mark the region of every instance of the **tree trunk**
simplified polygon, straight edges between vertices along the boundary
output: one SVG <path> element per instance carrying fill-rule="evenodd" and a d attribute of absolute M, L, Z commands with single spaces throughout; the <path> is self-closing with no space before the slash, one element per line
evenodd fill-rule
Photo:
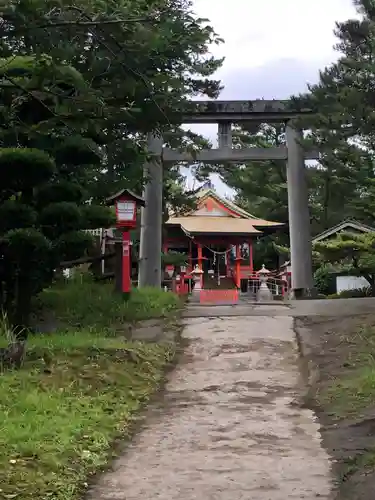
<path fill-rule="evenodd" d="M 365 279 L 369 282 L 370 286 L 371 297 L 375 297 L 375 274 L 370 274 L 368 275 L 364 275 Z"/>

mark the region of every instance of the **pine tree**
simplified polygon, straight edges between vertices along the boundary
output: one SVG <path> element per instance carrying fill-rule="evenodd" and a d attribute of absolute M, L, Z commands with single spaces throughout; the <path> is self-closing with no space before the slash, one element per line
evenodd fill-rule
<path fill-rule="evenodd" d="M 319 84 L 309 86 L 310 93 L 297 98 L 306 105 L 318 111 L 313 120 L 302 121 L 303 125 L 311 130 L 309 142 L 319 148 L 322 153 L 320 189 L 321 225 L 323 229 L 350 217 L 372 225 L 375 223 L 375 193 L 374 189 L 375 177 L 374 161 L 375 139 L 375 0 L 356 0 L 355 3 L 361 15 L 361 19 L 352 19 L 341 23 L 337 23 L 335 33 L 338 38 L 336 49 L 341 53 L 337 62 L 321 71 Z"/>

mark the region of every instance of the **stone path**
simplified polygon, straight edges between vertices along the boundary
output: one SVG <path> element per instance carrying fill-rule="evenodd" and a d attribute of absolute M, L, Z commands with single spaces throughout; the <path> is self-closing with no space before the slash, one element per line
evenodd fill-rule
<path fill-rule="evenodd" d="M 336 316 L 350 316 L 364 314 L 372 314 L 375 308 L 375 298 L 371 297 L 367 298 L 340 299 L 332 300 L 327 299 L 321 300 L 309 300 L 291 301 L 285 304 L 281 304 L 276 301 L 272 303 L 263 304 L 255 303 L 245 303 L 241 302 L 235 305 L 222 305 L 210 306 L 194 304 L 189 305 L 185 315 L 187 317 L 211 317 L 254 316 L 265 316 L 269 317 L 284 316 L 294 317 L 317 316 L 329 317 Z"/>
<path fill-rule="evenodd" d="M 184 335 L 189 341 L 183 361 L 171 375 L 164 395 L 159 405 L 151 409 L 145 425 L 125 454 L 114 465 L 113 471 L 103 475 L 87 497 L 91 500 L 244 500 L 329 499 L 331 491 L 330 465 L 328 456 L 321 446 L 318 425 L 312 412 L 292 404 L 298 390 L 299 374 L 291 316 L 187 318 Z"/>

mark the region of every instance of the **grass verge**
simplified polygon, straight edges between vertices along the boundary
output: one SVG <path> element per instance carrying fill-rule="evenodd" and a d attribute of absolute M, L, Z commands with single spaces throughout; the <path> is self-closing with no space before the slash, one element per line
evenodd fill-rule
<path fill-rule="evenodd" d="M 355 476 L 356 491 L 362 479 L 373 473 L 375 466 L 375 449 L 373 435 L 373 417 L 375 405 L 375 326 L 372 324 L 358 328 L 353 332 L 345 333 L 337 332 L 340 342 L 335 350 L 338 357 L 336 364 L 340 363 L 340 367 L 336 371 L 317 393 L 317 401 L 320 407 L 331 420 L 338 432 L 342 432 L 339 442 L 343 439 L 347 441 L 346 445 L 349 451 L 353 442 L 352 452 L 344 451 L 343 457 L 340 461 L 339 474 L 340 483 L 346 485 L 348 480 Z M 345 447 L 345 441 L 336 447 Z"/>
<path fill-rule="evenodd" d="M 55 319 L 60 327 L 88 328 L 102 331 L 104 330 L 112 333 L 122 329 L 123 324 L 153 318 L 164 318 L 173 315 L 181 306 L 181 302 L 176 294 L 149 287 L 133 290 L 129 300 L 125 301 L 121 294 L 114 293 L 114 286 L 110 283 L 98 283 L 85 279 L 81 281 L 79 276 L 78 279 L 58 283 L 41 293 L 35 301 L 35 308 L 39 314 L 51 316 Z"/>
<path fill-rule="evenodd" d="M 128 303 L 115 296 L 107 285 L 88 283 L 75 284 L 70 288 L 63 284 L 43 293 L 39 301 L 55 314 L 56 318 L 65 328 L 53 333 L 33 336 L 28 340 L 27 353 L 23 367 L 17 371 L 5 371 L 0 376 L 0 499 L 35 500 L 78 500 L 85 489 L 90 477 L 107 463 L 112 454 L 112 446 L 117 437 L 128 435 L 140 409 L 162 383 L 165 371 L 175 356 L 176 346 L 174 342 L 156 344 L 126 341 L 125 337 L 116 335 L 116 327 L 123 322 L 169 315 L 179 307 L 179 301 L 171 294 L 153 290 L 137 290 Z"/>
<path fill-rule="evenodd" d="M 331 378 L 330 383 L 325 386 L 323 390 L 318 393 L 318 403 L 328 409 L 336 419 L 353 418 L 353 419 L 360 418 L 363 412 L 371 407 L 375 407 L 375 327 L 369 326 L 360 329 L 352 334 L 342 336 L 341 340 L 341 344 L 346 344 L 346 358 L 342 362 L 342 373 L 338 376 Z"/>

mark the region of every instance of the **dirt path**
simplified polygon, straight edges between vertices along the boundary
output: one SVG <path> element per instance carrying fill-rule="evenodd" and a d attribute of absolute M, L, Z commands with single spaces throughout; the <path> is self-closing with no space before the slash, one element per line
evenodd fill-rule
<path fill-rule="evenodd" d="M 270 500 L 330 498 L 331 484 L 329 458 L 320 443 L 320 437 L 313 413 L 292 404 L 298 390 L 299 374 L 291 317 L 246 317 L 189 318 L 183 335 L 190 341 L 182 362 L 170 377 L 162 404 L 152 409 L 145 426 L 124 455 L 115 463 L 113 471 L 104 475 L 87 497 L 91 500 L 197 500 Z"/>

